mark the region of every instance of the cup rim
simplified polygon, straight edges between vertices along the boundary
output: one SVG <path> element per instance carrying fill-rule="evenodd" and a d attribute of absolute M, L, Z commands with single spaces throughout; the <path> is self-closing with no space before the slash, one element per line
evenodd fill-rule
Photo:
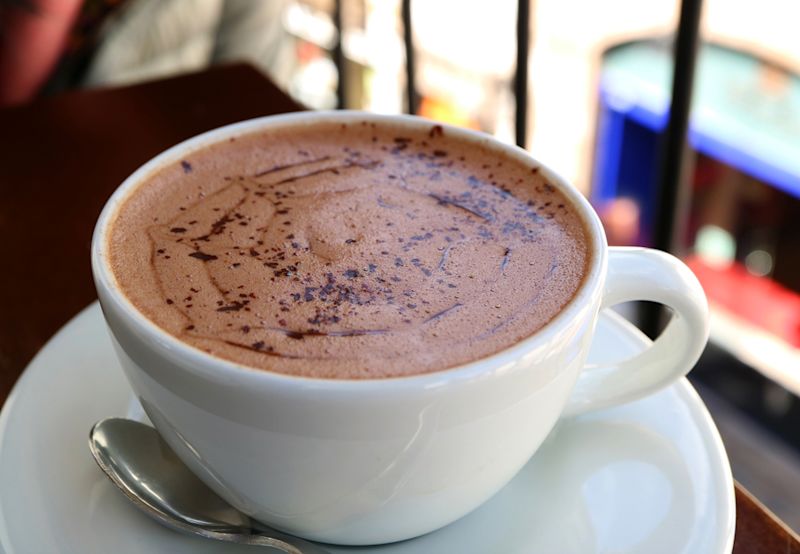
<path fill-rule="evenodd" d="M 272 385 L 300 385 L 305 388 L 354 389 L 407 386 L 415 389 L 437 387 L 449 382 L 485 377 L 488 372 L 503 371 L 528 353 L 541 348 L 570 325 L 593 300 L 595 292 L 602 284 L 607 262 L 607 245 L 605 233 L 599 218 L 585 197 L 565 179 L 520 147 L 504 143 L 485 133 L 458 127 L 416 116 L 401 114 L 377 114 L 355 110 L 297 112 L 259 117 L 215 128 L 185 140 L 163 151 L 140 166 L 121 183 L 105 203 L 94 228 L 91 246 L 91 265 L 96 287 L 109 294 L 101 295 L 101 300 L 111 301 L 118 310 L 125 313 L 128 324 L 133 327 L 137 335 L 150 338 L 148 342 L 186 360 L 180 365 L 190 371 L 213 377 Z M 300 123 L 314 124 L 322 121 L 349 123 L 363 121 L 404 125 L 417 129 L 434 125 L 440 126 L 447 135 L 501 150 L 507 155 L 538 169 L 540 174 L 563 193 L 578 211 L 588 233 L 591 260 L 583 281 L 574 296 L 551 320 L 534 333 L 495 353 L 469 362 L 426 373 L 398 376 L 351 379 L 323 378 L 286 374 L 254 367 L 216 356 L 186 343 L 163 329 L 142 313 L 122 291 L 108 261 L 108 231 L 118 208 L 135 188 L 149 176 L 163 167 L 177 162 L 190 153 L 229 138 Z"/>

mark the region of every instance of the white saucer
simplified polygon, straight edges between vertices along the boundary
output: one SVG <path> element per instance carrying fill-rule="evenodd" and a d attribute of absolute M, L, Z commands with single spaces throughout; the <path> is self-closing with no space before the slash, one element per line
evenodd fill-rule
<path fill-rule="evenodd" d="M 329 547 L 332 553 L 372 554 L 603 553 L 728 554 L 732 549 L 735 516 L 733 484 L 728 461 L 715 426 L 698 396 L 685 379 L 669 388 L 638 402 L 560 423 L 531 461 L 509 485 L 478 510 L 442 530 L 414 540 L 381 547 L 357 548 Z M 131 505 L 94 464 L 86 442 L 91 424 L 104 417 L 125 415 L 132 397 L 114 355 L 97 303 L 77 315 L 45 346 L 22 375 L 0 413 L 0 545 L 6 553 L 143 553 L 255 552 L 252 547 L 225 544 L 178 534 L 160 526 Z M 647 343 L 643 335 L 612 313 L 602 316 L 591 357 L 595 362 L 633 354 Z"/>

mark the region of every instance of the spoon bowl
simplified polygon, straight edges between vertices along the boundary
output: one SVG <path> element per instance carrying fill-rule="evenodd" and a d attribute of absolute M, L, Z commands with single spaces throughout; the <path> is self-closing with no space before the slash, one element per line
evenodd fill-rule
<path fill-rule="evenodd" d="M 268 546 L 287 554 L 327 554 L 326 550 L 312 543 L 264 526 L 231 506 L 198 479 L 163 440 L 155 429 L 141 423 L 121 418 L 109 418 L 99 421 L 90 431 L 89 446 L 95 461 L 116 486 L 138 507 L 162 524 L 177 531 L 235 543 Z"/>

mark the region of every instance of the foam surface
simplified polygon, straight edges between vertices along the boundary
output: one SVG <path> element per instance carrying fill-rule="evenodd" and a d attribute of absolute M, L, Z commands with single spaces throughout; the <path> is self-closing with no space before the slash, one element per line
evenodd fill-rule
<path fill-rule="evenodd" d="M 450 138 L 435 124 L 423 133 L 374 123 L 325 124 L 245 135 L 202 149 L 149 177 L 122 204 L 110 228 L 110 264 L 124 292 L 145 315 L 173 335 L 207 352 L 248 366 L 295 375 L 350 379 L 400 376 L 440 370 L 491 355 L 536 332 L 559 312 L 578 290 L 589 263 L 586 228 L 565 196 L 544 180 L 537 170 L 486 146 Z"/>

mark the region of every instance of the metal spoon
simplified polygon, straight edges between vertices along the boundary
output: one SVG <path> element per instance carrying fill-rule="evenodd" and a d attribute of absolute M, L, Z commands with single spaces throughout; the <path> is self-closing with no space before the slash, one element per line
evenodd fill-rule
<path fill-rule="evenodd" d="M 89 446 L 95 461 L 117 487 L 138 507 L 162 524 L 175 530 L 218 540 L 244 544 L 269 546 L 287 554 L 329 554 L 325 550 L 316 545 L 259 524 L 234 508 L 212 491 L 190 471 L 152 427 L 128 419 L 110 418 L 97 422 L 90 432 Z"/>

